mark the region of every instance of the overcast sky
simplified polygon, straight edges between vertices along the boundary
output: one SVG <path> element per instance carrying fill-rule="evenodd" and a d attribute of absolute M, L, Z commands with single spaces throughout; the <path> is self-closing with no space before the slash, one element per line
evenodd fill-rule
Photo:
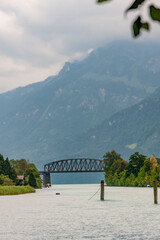
<path fill-rule="evenodd" d="M 0 0 L 0 93 L 17 87 L 26 85 L 34 82 L 41 81 L 51 75 L 55 75 L 61 68 L 65 61 L 72 61 L 76 59 L 80 59 L 87 55 L 87 53 L 94 49 L 116 40 L 121 39 L 132 39 L 130 26 L 131 22 L 135 17 L 134 13 L 129 13 L 126 19 L 123 14 L 125 9 L 134 0 L 114 0 L 106 4 L 101 5 L 97 5 L 95 0 Z M 150 34 L 143 34 L 142 40 L 150 41 L 154 39 L 159 39 L 160 35 L 160 28 L 155 23 Z"/>

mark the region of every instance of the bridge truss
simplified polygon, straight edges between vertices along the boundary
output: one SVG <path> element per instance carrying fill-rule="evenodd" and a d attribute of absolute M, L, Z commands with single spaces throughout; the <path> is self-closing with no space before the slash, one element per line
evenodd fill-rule
<path fill-rule="evenodd" d="M 53 173 L 63 173 L 80 172 L 104 172 L 104 161 L 102 160 L 97 159 L 81 158 L 77 158 L 75 159 L 66 159 L 52 162 L 44 165 L 44 172 Z"/>

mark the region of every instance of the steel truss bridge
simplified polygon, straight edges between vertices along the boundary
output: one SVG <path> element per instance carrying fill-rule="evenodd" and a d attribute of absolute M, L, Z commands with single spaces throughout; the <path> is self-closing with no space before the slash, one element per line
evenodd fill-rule
<path fill-rule="evenodd" d="M 91 172 L 104 172 L 104 161 L 99 159 L 81 158 L 76 158 L 74 159 L 66 159 L 52 162 L 44 165 L 44 171 L 39 171 L 40 174 L 43 174 L 43 184 L 45 187 L 48 183 L 49 185 L 51 184 L 50 177 L 50 173 L 66 173 Z"/>

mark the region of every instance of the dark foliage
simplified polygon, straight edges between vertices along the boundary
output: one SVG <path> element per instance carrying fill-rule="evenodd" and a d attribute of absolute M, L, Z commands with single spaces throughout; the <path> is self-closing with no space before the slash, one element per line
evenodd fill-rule
<path fill-rule="evenodd" d="M 30 173 L 29 178 L 29 185 L 35 188 L 36 188 L 37 184 L 36 186 L 36 178 L 34 174 L 32 173 Z"/>
<path fill-rule="evenodd" d="M 146 6 L 147 9 L 149 13 L 150 20 L 155 21 L 156 21 L 160 22 L 160 9 L 156 7 L 156 6 L 152 4 L 148 6 L 147 4 L 147 0 L 134 0 L 130 7 L 126 9 L 125 13 L 128 13 L 130 11 L 136 10 L 140 7 L 142 7 Z M 133 23 L 133 28 L 132 26 L 133 32 L 133 36 L 136 37 L 140 35 L 141 34 L 141 30 L 144 29 L 148 31 L 150 30 L 150 23 L 148 22 L 142 22 L 142 15 L 139 15 Z M 107 0 L 97 0 L 98 3 L 107 2 L 109 1 Z M 154 2 L 153 0 L 152 2 Z"/>
<path fill-rule="evenodd" d="M 138 153 L 139 152 L 136 152 L 130 156 L 129 161 L 129 162 L 126 173 L 126 177 L 129 177 L 131 173 L 134 174 L 135 177 L 137 177 L 137 176 L 139 172 L 139 171 L 144 164 L 144 162 L 146 158 L 147 157 L 143 155 Z"/>

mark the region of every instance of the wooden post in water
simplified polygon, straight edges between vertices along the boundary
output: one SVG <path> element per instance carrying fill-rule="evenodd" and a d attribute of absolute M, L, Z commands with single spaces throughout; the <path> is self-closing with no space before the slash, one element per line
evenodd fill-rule
<path fill-rule="evenodd" d="M 100 200 L 104 200 L 104 180 L 101 180 L 101 189 L 100 196 Z"/>
<path fill-rule="evenodd" d="M 153 185 L 154 199 L 154 204 L 158 204 L 158 199 L 157 194 L 158 196 L 157 192 L 158 194 L 157 187 L 157 181 L 153 181 Z"/>

